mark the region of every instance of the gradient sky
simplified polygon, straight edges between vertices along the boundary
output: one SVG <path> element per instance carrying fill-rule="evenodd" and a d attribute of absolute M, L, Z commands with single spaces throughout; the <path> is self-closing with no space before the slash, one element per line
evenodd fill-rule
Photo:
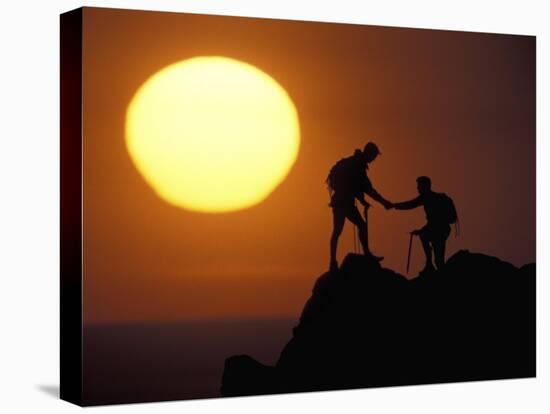
<path fill-rule="evenodd" d="M 415 197 L 416 176 L 431 175 L 434 189 L 452 195 L 459 211 L 462 237 L 449 239 L 449 254 L 461 249 L 490 254 L 519 265 L 535 261 L 535 37 L 503 35 L 169 13 L 85 8 L 83 40 L 84 136 L 84 317 L 86 322 L 149 321 L 295 317 L 300 313 L 315 281 L 328 267 L 328 244 L 332 221 L 324 179 L 332 165 L 372 139 L 383 152 L 368 172 L 377 190 L 393 202 Z M 298 110 L 302 143 L 296 163 L 285 181 L 263 203 L 243 211 L 214 215 L 189 212 L 164 203 L 150 188 L 131 162 L 124 143 L 125 110 L 137 88 L 151 75 L 167 65 L 192 57 L 219 55 L 241 60 L 264 70 L 286 89 Z M 370 241 L 374 253 L 385 256 L 384 265 L 404 274 L 409 231 L 424 223 L 424 211 L 397 212 L 375 205 L 370 214 Z M 339 246 L 339 259 L 354 247 L 351 226 L 348 222 Z M 421 247 L 416 243 L 412 266 L 417 272 L 422 264 Z"/>

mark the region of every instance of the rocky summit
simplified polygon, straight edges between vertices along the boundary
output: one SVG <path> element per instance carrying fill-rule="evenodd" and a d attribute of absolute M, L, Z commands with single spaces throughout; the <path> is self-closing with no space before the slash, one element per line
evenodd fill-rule
<path fill-rule="evenodd" d="M 311 296 L 305 305 L 299 323 L 293 330 L 293 337 L 284 348 L 275 366 L 265 366 L 246 355 L 231 356 L 226 360 L 221 389 L 222 396 L 250 395 L 448 382 L 528 377 L 535 376 L 535 264 L 519 268 L 488 255 L 460 251 L 448 260 L 444 269 L 411 280 L 360 255 L 348 254 L 339 270 L 321 275 L 315 283 Z"/>

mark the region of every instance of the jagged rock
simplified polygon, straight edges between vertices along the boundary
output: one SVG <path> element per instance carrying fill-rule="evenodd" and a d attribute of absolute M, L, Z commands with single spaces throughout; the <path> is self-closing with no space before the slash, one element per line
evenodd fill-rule
<path fill-rule="evenodd" d="M 315 283 L 312 295 L 305 306 L 298 325 L 294 329 L 292 338 L 283 350 L 275 367 L 265 367 L 246 355 L 227 359 L 223 377 L 222 395 L 249 395 L 284 392 L 325 390 L 396 385 L 528 377 L 535 375 L 535 264 L 519 268 L 493 257 L 461 251 L 449 259 L 444 270 L 432 275 L 410 280 L 359 255 L 348 254 L 338 272 L 325 273 Z"/>
<path fill-rule="evenodd" d="M 222 383 L 221 394 L 234 396 L 243 395 L 258 394 L 275 393 L 279 382 L 277 373 L 275 368 L 263 365 L 247 355 L 237 355 L 226 359 L 224 369 Z"/>

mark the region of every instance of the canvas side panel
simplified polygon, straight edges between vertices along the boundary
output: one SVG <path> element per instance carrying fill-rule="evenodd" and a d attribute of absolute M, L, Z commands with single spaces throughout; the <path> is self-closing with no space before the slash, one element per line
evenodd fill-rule
<path fill-rule="evenodd" d="M 81 113 L 82 101 L 81 75 L 82 71 L 82 8 L 60 15 L 60 149 L 60 206 L 61 212 L 60 247 L 60 395 L 62 399 L 80 405 L 82 401 L 82 133 L 82 117 Z"/>

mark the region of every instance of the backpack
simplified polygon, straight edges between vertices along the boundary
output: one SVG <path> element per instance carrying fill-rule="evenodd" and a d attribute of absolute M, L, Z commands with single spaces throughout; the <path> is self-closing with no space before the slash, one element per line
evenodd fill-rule
<path fill-rule="evenodd" d="M 358 183 L 357 176 L 358 172 L 357 165 L 357 157 L 361 155 L 361 151 L 356 149 L 354 155 L 349 157 L 340 159 L 331 169 L 325 181 L 330 195 L 331 197 L 336 191 L 343 193 L 354 194 L 359 191 L 355 187 Z"/>
<path fill-rule="evenodd" d="M 454 203 L 451 197 L 444 193 L 440 193 L 437 208 L 438 212 L 437 213 L 442 222 L 450 225 L 455 224 L 455 236 L 459 236 L 459 221 L 457 211 Z"/>
<path fill-rule="evenodd" d="M 452 199 L 446 194 L 443 193 L 440 195 L 439 208 L 441 212 L 441 219 L 448 224 L 455 224 L 458 220 L 458 216 L 456 208 Z"/>

